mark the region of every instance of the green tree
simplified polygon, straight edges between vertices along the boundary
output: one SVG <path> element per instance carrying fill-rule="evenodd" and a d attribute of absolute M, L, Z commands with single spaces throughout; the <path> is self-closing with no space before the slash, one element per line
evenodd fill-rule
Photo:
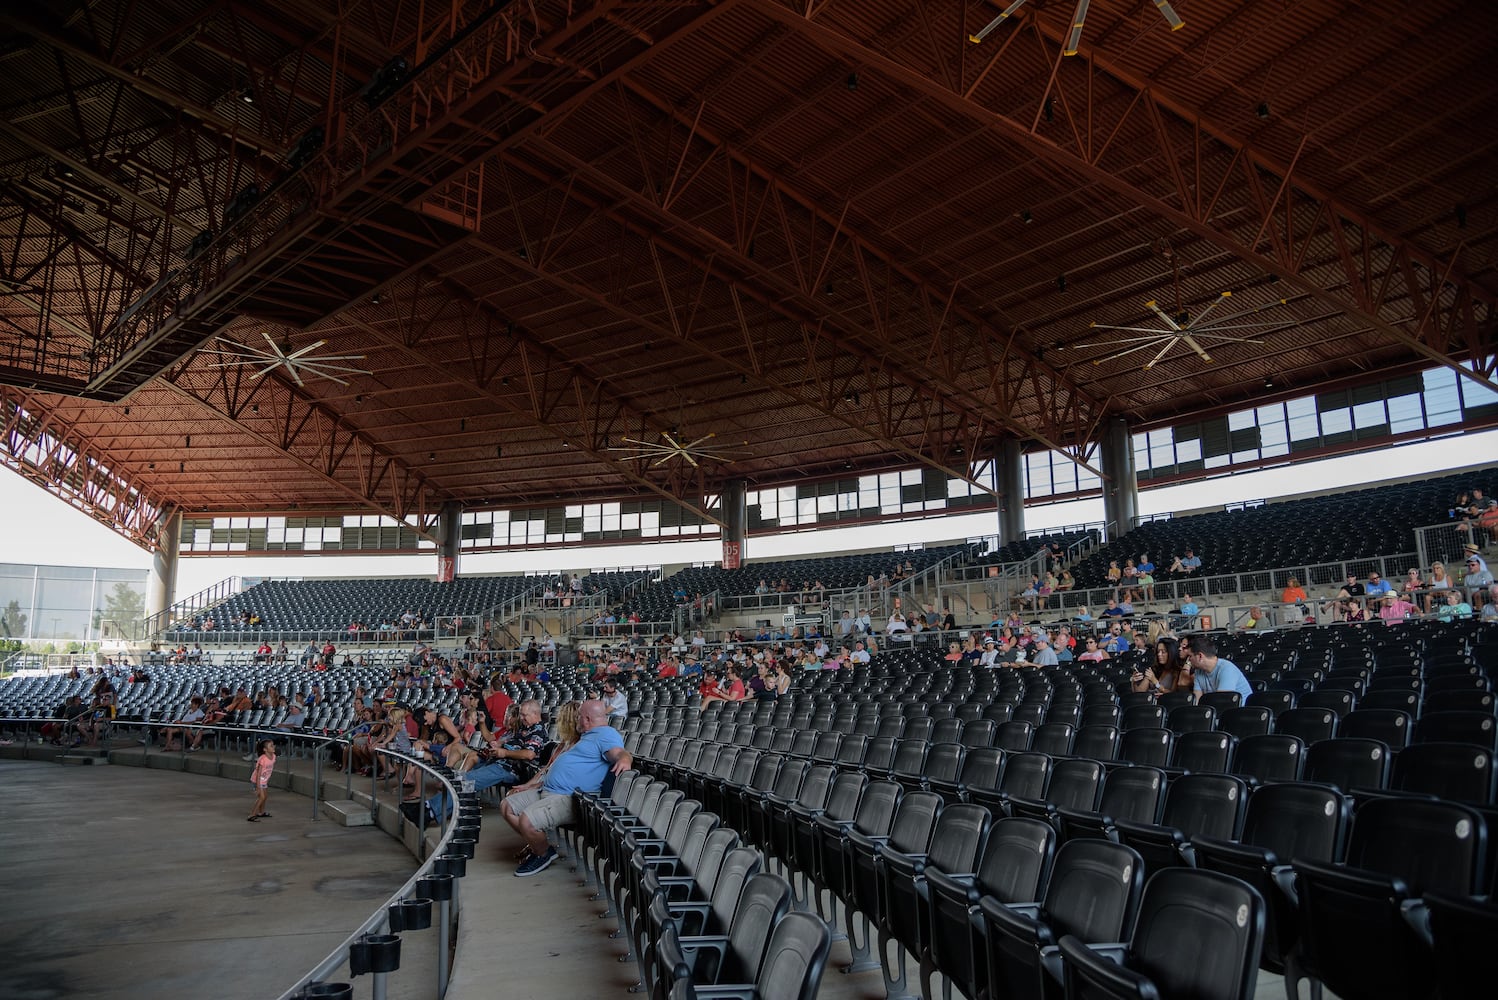
<path fill-rule="evenodd" d="M 134 627 L 144 620 L 144 595 L 133 588 L 125 581 L 117 581 L 109 594 L 105 595 L 104 607 L 96 612 L 94 625 L 97 630 L 101 620 L 107 619 L 117 622 L 126 635 L 134 634 Z"/>
<path fill-rule="evenodd" d="M 27 633 L 28 616 L 21 612 L 18 600 L 11 600 L 0 616 L 0 633 L 8 637 L 24 638 Z"/>

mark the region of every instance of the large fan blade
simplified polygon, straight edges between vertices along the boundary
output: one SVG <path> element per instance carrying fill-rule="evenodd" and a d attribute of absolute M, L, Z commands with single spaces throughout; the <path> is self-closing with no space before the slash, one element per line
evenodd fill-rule
<path fill-rule="evenodd" d="M 1196 316 L 1190 318 L 1185 328 L 1194 329 L 1200 326 L 1204 317 L 1208 315 L 1215 308 L 1232 295 L 1231 291 L 1224 290 L 1219 294 L 1219 298 L 1211 303 Z"/>
<path fill-rule="evenodd" d="M 1063 56 L 1072 56 L 1077 54 L 1087 12 L 1091 0 L 1078 0 L 1073 17 L 1070 32 L 1062 52 Z"/>
<path fill-rule="evenodd" d="M 1179 342 L 1180 337 L 1166 334 L 1158 338 L 1152 338 L 1145 342 L 1097 359 L 1093 359 L 1092 365 L 1100 365 L 1124 358 L 1131 354 L 1148 349 L 1162 340 L 1166 341 L 1166 351 Z"/>
<path fill-rule="evenodd" d="M 1180 338 L 1171 338 L 1161 349 L 1156 356 L 1143 366 L 1143 371 L 1151 371 Z"/>
<path fill-rule="evenodd" d="M 1279 305 L 1287 305 L 1287 300 L 1281 299 L 1262 304 L 1220 317 L 1208 325 L 1213 328 L 1224 328 L 1225 324 L 1230 324 L 1239 319 L 1254 315 Z M 1276 325 L 1274 324 L 1261 324 L 1265 325 Z"/>
<path fill-rule="evenodd" d="M 1027 0 L 1015 0 L 1009 6 L 975 34 L 971 34 L 967 37 L 972 44 L 979 44 L 1004 21 L 1014 14 Z"/>
<path fill-rule="evenodd" d="M 1209 353 L 1190 335 L 1184 335 L 1183 338 L 1186 344 L 1194 350 L 1201 358 L 1205 363 L 1212 363 L 1212 359 Z"/>
<path fill-rule="evenodd" d="M 1178 30 L 1184 27 L 1184 23 L 1174 10 L 1168 0 L 1153 0 L 1154 4 L 1167 21 L 1172 31 Z"/>
<path fill-rule="evenodd" d="M 1146 303 L 1147 308 L 1151 310 L 1173 331 L 1179 332 L 1182 328 L 1176 322 L 1176 321 L 1159 308 L 1156 301 L 1152 300 Z"/>

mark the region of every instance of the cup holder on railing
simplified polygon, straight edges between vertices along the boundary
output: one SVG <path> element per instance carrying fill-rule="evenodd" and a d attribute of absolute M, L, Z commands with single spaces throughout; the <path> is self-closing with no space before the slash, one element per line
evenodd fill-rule
<path fill-rule="evenodd" d="M 480 839 L 480 825 L 476 822 L 466 822 L 460 821 L 455 828 L 454 835 L 457 838 L 472 839 L 476 844 Z"/>
<path fill-rule="evenodd" d="M 391 932 L 429 929 L 432 924 L 432 899 L 418 896 L 401 900 L 388 906 L 388 919 Z"/>
<path fill-rule="evenodd" d="M 475 855 L 476 841 L 469 837 L 454 837 L 448 844 L 448 852 L 460 855 L 466 859 L 472 859 Z"/>
<path fill-rule="evenodd" d="M 454 876 L 446 874 L 433 874 L 424 877 L 417 882 L 416 889 L 420 896 L 432 901 L 447 901 L 452 899 L 453 891 Z"/>
<path fill-rule="evenodd" d="M 449 875 L 458 878 L 466 876 L 466 857 L 456 854 L 445 854 L 438 857 L 434 863 L 433 871 L 437 874 Z"/>
<path fill-rule="evenodd" d="M 397 970 L 400 965 L 400 937 L 396 934 L 365 934 L 349 946 L 349 965 L 351 973 L 356 976 L 368 973 L 389 973 Z"/>
<path fill-rule="evenodd" d="M 308 984 L 300 991 L 296 995 L 297 1000 L 353 1000 L 353 988 L 351 984 L 331 982 L 316 982 Z"/>

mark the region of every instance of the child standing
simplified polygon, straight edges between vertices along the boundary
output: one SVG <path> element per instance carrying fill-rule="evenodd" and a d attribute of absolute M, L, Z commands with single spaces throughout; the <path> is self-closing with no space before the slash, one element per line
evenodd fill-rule
<path fill-rule="evenodd" d="M 251 776 L 251 781 L 256 793 L 255 803 L 248 821 L 255 822 L 260 818 L 270 818 L 271 814 L 264 811 L 267 801 L 269 780 L 273 770 L 276 758 L 276 748 L 273 740 L 267 739 L 261 741 L 258 746 L 259 755 Z"/>

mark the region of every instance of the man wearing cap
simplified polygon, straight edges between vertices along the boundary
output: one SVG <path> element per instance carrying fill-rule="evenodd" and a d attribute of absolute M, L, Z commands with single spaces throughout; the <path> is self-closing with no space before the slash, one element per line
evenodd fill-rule
<path fill-rule="evenodd" d="M 1462 579 L 1469 603 L 1476 609 L 1481 607 L 1489 588 L 1494 582 L 1494 577 L 1479 555 L 1468 554 L 1466 564 L 1466 573 Z"/>
<path fill-rule="evenodd" d="M 1049 636 L 1043 630 L 1034 636 L 1032 662 L 1036 667 L 1056 666 L 1059 662 L 1056 652 L 1051 648 Z"/>
<path fill-rule="evenodd" d="M 1464 561 L 1469 562 L 1475 558 L 1479 564 L 1482 570 L 1487 571 L 1489 568 L 1484 558 L 1481 554 L 1479 547 L 1474 543 L 1467 543 L 1464 547 Z"/>
<path fill-rule="evenodd" d="M 1390 625 L 1402 622 L 1411 616 L 1416 610 L 1413 605 L 1403 599 L 1396 591 L 1391 590 L 1383 595 L 1383 606 L 1379 609 L 1378 614 L 1381 620 Z"/>

